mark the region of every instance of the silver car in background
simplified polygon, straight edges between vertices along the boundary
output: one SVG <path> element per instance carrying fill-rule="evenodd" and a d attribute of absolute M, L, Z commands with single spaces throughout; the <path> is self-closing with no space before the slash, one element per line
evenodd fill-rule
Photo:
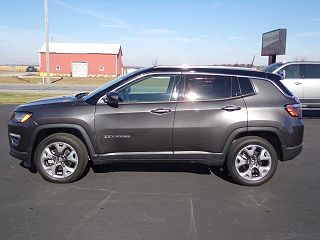
<path fill-rule="evenodd" d="M 283 80 L 280 81 L 297 97 L 301 100 L 302 106 L 304 110 L 320 110 L 320 62 L 313 62 L 301 61 L 299 62 L 275 63 L 268 66 L 263 69 L 263 71 L 278 74 L 283 76 Z"/>

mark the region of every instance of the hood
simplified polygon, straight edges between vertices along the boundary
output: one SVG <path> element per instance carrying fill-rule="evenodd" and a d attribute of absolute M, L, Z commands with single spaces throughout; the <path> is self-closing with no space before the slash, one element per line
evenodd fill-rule
<path fill-rule="evenodd" d="M 80 101 L 74 96 L 62 96 L 60 97 L 52 97 L 38 100 L 26 103 L 19 106 L 14 110 L 17 111 L 32 111 L 33 109 L 46 108 L 61 107 L 74 105 L 77 101 Z"/>

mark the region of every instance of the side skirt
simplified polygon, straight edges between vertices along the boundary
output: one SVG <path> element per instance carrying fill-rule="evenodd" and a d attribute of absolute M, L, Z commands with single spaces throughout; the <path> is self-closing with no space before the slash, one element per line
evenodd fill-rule
<path fill-rule="evenodd" d="M 225 155 L 222 153 L 214 153 L 199 151 L 176 151 L 174 152 L 124 152 L 103 154 L 97 155 L 92 158 L 92 160 L 95 165 L 99 165 L 117 162 L 184 162 L 199 163 L 204 164 L 210 166 L 223 166 L 225 159 Z"/>

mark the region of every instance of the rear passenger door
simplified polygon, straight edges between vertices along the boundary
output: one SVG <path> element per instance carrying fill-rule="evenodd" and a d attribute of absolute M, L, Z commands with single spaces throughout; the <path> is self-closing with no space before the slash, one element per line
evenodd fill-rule
<path fill-rule="evenodd" d="M 173 135 L 173 143 L 174 157 L 179 159 L 188 158 L 199 158 L 202 154 L 202 157 L 210 160 L 214 157 L 212 153 L 221 153 L 225 142 L 232 131 L 238 128 L 247 127 L 247 113 L 246 106 L 240 92 L 237 77 L 228 76 L 205 74 L 186 74 L 184 77 L 184 89 L 182 95 L 177 103 Z"/>
<path fill-rule="evenodd" d="M 303 79 L 304 91 L 304 98 L 302 102 L 304 106 L 310 108 L 315 107 L 320 108 L 320 64 L 301 64 L 302 75 Z"/>

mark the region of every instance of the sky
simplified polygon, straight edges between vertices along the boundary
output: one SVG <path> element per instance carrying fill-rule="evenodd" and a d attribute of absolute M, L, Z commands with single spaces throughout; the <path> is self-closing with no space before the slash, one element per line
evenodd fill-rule
<path fill-rule="evenodd" d="M 206 65 L 221 64 L 250 63 L 255 55 L 255 65 L 267 65 L 268 58 L 261 56 L 261 43 L 262 33 L 281 28 L 288 28 L 286 56 L 278 56 L 277 60 L 320 60 L 320 0 L 314 0 L 197 0 L 152 0 L 137 0 L 133 1 L 117 0 L 49 0 L 49 26 L 50 42 L 116 43 L 120 43 L 123 51 L 123 61 L 125 66 L 150 66 L 156 63 L 161 65 L 184 64 Z M 1 0 L 0 29 L 0 64 L 38 64 L 39 58 L 38 52 L 44 41 L 44 0 L 13 0 L 7 1 Z"/>

